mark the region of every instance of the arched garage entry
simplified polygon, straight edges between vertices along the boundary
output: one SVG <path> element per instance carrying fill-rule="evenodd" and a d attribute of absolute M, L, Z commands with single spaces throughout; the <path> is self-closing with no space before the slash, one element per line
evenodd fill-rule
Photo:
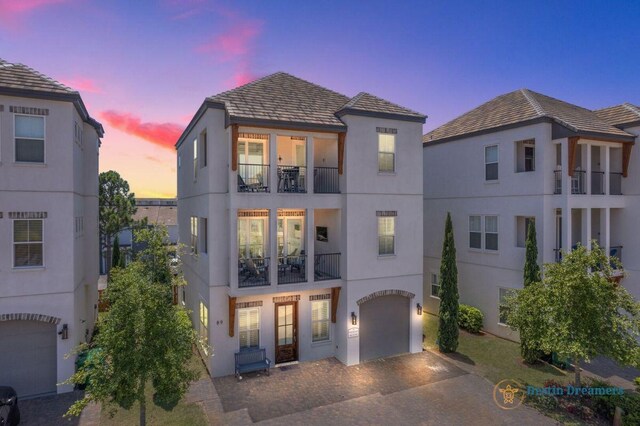
<path fill-rule="evenodd" d="M 360 319 L 359 341 L 360 353 L 360 362 L 410 352 L 410 300 L 416 296 L 409 292 L 401 290 L 385 290 L 377 292 L 358 300 Z"/>
<path fill-rule="evenodd" d="M 24 397 L 55 393 L 57 378 L 57 334 L 56 325 L 60 322 L 60 318 L 34 314 L 6 314 L 0 316 L 0 385 L 11 386 L 15 389 L 19 397 Z"/>

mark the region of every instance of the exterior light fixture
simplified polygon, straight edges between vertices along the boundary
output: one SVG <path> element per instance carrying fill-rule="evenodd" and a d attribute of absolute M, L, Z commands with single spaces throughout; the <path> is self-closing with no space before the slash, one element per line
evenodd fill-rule
<path fill-rule="evenodd" d="M 352 311 L 351 315 L 351 319 L 352 325 L 357 325 L 357 317 L 354 311 L 353 313 Z"/>
<path fill-rule="evenodd" d="M 420 303 L 417 303 L 417 313 L 418 315 L 422 315 L 423 308 L 422 307 Z"/>
<path fill-rule="evenodd" d="M 62 340 L 64 340 L 68 339 L 68 326 L 67 324 L 63 324 L 62 328 L 58 333 L 58 335 L 60 335 Z"/>

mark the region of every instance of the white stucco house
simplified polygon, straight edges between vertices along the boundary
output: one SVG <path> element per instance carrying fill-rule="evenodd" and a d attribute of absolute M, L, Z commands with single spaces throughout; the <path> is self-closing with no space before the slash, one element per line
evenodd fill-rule
<path fill-rule="evenodd" d="M 0 384 L 14 387 L 20 397 L 71 391 L 71 386 L 56 386 L 74 373 L 74 357 L 64 358 L 77 344 L 87 339 L 92 332 L 96 315 L 98 268 L 98 152 L 103 130 L 100 124 L 89 116 L 79 93 L 21 64 L 15 64 L 0 60 Z"/>
<path fill-rule="evenodd" d="M 190 247 L 191 254 L 183 259 L 187 284 L 179 297 L 193 313 L 193 322 L 206 346 L 201 349 L 212 377 L 234 374 L 234 353 L 251 348 L 263 348 L 275 364 L 335 356 L 347 365 L 392 354 L 422 351 L 421 310 L 422 299 L 422 185 L 421 130 L 426 116 L 363 92 L 352 98 L 280 72 L 224 93 L 206 98 L 177 143 L 178 193 L 178 217 L 180 241 Z"/>
<path fill-rule="evenodd" d="M 500 312 L 501 300 L 510 289 L 522 288 L 526 232 L 529 221 L 535 219 L 540 263 L 557 262 L 563 252 L 579 244 L 590 246 L 593 239 L 610 255 L 621 259 L 626 273 L 622 282 L 636 298 L 640 298 L 640 229 L 637 225 L 640 212 L 640 162 L 631 160 L 632 149 L 640 132 L 640 108 L 629 104 L 593 111 L 528 90 L 522 89 L 498 97 L 426 134 L 423 139 L 424 177 L 424 281 L 425 307 L 429 312 L 437 313 L 439 304 L 437 297 L 440 256 L 446 212 L 452 213 L 458 260 L 460 301 L 480 308 L 485 315 L 484 330 L 513 340 L 518 338 L 503 322 Z"/>

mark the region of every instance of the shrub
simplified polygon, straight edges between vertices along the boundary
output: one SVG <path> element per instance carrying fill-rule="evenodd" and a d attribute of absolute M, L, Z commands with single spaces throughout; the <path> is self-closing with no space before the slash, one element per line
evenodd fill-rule
<path fill-rule="evenodd" d="M 640 392 L 640 377 L 638 377 L 634 379 L 634 383 L 636 388 L 636 392 Z"/>
<path fill-rule="evenodd" d="M 483 325 L 483 315 L 481 311 L 477 308 L 472 306 L 461 304 L 459 307 L 459 314 L 458 321 L 459 327 L 472 333 L 479 333 Z"/>

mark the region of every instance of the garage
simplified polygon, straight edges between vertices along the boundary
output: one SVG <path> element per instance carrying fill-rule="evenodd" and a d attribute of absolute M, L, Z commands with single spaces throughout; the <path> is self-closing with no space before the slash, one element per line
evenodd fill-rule
<path fill-rule="evenodd" d="M 409 304 L 410 299 L 400 295 L 389 295 L 377 297 L 360 304 L 360 339 L 359 343 L 360 351 L 360 362 L 409 352 L 410 321 Z"/>
<path fill-rule="evenodd" d="M 57 371 L 56 354 L 56 328 L 54 324 L 37 321 L 4 321 L 0 322 L 0 386 L 10 386 L 14 388 L 20 398 L 56 392 Z"/>

